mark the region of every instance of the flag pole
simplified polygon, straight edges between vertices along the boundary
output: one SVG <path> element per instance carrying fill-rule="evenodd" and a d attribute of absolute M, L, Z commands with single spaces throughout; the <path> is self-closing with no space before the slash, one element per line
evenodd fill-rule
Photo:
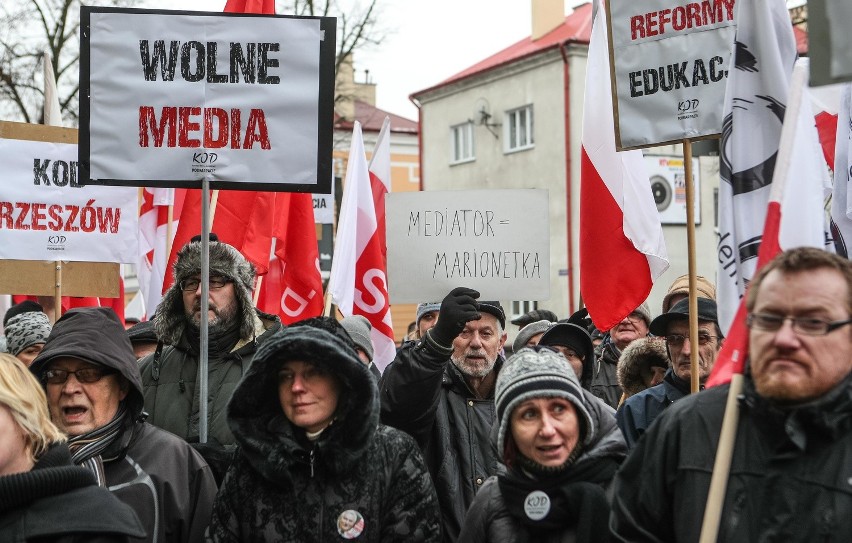
<path fill-rule="evenodd" d="M 209 236 L 211 227 L 210 192 L 209 178 L 205 176 L 202 181 L 202 229 L 201 240 L 202 244 L 201 267 L 200 338 L 199 385 L 199 443 L 206 443 L 208 439 L 208 357 L 209 335 L 208 326 L 209 318 L 208 314 L 209 294 Z"/>
<path fill-rule="evenodd" d="M 54 324 L 62 315 L 62 304 L 61 300 L 62 296 L 62 261 L 58 259 L 55 263 L 55 273 L 54 296 Z"/>
<path fill-rule="evenodd" d="M 739 419 L 739 409 L 738 398 L 743 388 L 743 375 L 739 373 L 733 373 L 731 380 L 720 435 L 720 439 L 715 458 L 700 536 L 699 543 L 716 543 L 729 478 Z"/>
<path fill-rule="evenodd" d="M 694 190 L 692 166 L 692 150 L 690 138 L 684 138 L 683 143 L 683 149 L 685 173 L 686 215 L 687 228 L 689 301 L 688 306 L 689 339 L 691 348 L 690 359 L 691 393 L 696 393 L 700 390 L 699 377 L 699 365 L 698 332 L 696 263 L 694 205 Z"/>

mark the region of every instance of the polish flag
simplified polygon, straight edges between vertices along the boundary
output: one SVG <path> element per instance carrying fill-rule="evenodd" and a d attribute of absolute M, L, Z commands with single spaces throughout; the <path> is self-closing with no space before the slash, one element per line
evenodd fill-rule
<path fill-rule="evenodd" d="M 139 237 L 140 257 L 137 263 L 137 275 L 144 304 L 145 318 L 151 318 L 162 297 L 163 285 L 168 257 L 168 243 L 167 239 L 169 208 L 174 205 L 174 189 L 144 188 L 139 220 Z"/>
<path fill-rule="evenodd" d="M 594 20 L 588 55 L 581 155 L 580 236 L 580 285 L 582 298 L 595 325 L 601 330 L 608 330 L 643 303 L 649 294 L 654 282 L 669 266 L 662 228 L 641 151 L 616 152 L 606 28 L 603 16 L 597 16 Z M 605 13 L 601 4 L 597 15 Z"/>
<path fill-rule="evenodd" d="M 265 312 L 278 315 L 285 325 L 309 318 L 320 316 L 323 311 L 322 279 L 319 264 L 319 257 L 314 219 L 312 195 L 304 193 L 276 193 L 273 233 L 275 244 L 274 254 L 269 262 L 269 272 L 260 284 L 257 307 Z"/>
<path fill-rule="evenodd" d="M 802 59 L 795 65 L 770 190 L 755 272 L 782 251 L 802 246 L 833 250 L 827 230 L 824 202 L 831 193 L 831 185 L 812 108 L 808 87 L 808 70 L 807 59 Z M 733 323 L 723 345 L 707 383 L 708 387 L 729 382 L 733 373 L 742 373 L 748 353 L 748 330 L 745 324 L 746 313 L 744 296 L 739 304 Z"/>
<path fill-rule="evenodd" d="M 370 169 L 367 164 L 360 122 L 355 122 L 347 168 L 334 256 L 329 287 L 332 298 L 344 316 L 361 315 L 367 318 L 372 325 L 371 338 L 374 348 L 374 363 L 381 372 L 395 357 L 395 349 L 386 276 L 386 246 L 384 242 L 384 195 L 389 190 L 390 170 L 389 119 L 386 119 L 378 139 Z"/>

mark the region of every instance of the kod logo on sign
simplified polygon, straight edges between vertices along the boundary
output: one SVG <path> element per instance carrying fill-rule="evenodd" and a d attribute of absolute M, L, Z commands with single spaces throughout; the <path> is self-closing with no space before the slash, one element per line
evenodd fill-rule
<path fill-rule="evenodd" d="M 685 100 L 678 103 L 678 112 L 683 113 L 697 110 L 699 105 L 699 99 L 693 99 L 691 100 Z"/>
<path fill-rule="evenodd" d="M 48 242 L 53 245 L 57 245 L 64 244 L 66 241 L 66 237 L 61 235 L 53 235 L 48 237 Z"/>
<path fill-rule="evenodd" d="M 193 162 L 197 164 L 211 164 L 215 163 L 219 156 L 215 153 L 199 152 L 193 154 Z"/>

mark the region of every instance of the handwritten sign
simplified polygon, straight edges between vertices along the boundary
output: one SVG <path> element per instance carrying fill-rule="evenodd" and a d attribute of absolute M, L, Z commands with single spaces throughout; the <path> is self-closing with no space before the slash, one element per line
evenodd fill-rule
<path fill-rule="evenodd" d="M 723 104 L 735 29 L 734 16 L 735 0 L 607 0 L 609 17 L 609 37 L 612 62 L 611 68 L 615 100 L 614 106 L 617 122 L 616 141 L 619 150 L 646 147 L 721 133 Z"/>
<path fill-rule="evenodd" d="M 214 188 L 328 193 L 331 180 L 335 29 L 335 18 L 256 16 L 233 14 L 81 7 L 81 125 L 80 156 L 84 183 L 195 187 L 206 177 Z"/>
<path fill-rule="evenodd" d="M 545 300 L 549 298 L 550 277 L 548 192 L 544 190 L 484 190 L 480 191 L 446 191 L 393 193 L 387 195 L 386 212 L 390 298 L 392 303 L 410 303 L 441 299 L 455 286 L 465 286 L 479 290 L 483 299 Z"/>
<path fill-rule="evenodd" d="M 134 263 L 138 260 L 138 192 L 135 188 L 83 186 L 78 172 L 77 145 L 0 138 L 0 161 L 3 171 L 3 180 L 0 184 L 0 259 L 23 260 L 62 260 L 96 262 Z"/>

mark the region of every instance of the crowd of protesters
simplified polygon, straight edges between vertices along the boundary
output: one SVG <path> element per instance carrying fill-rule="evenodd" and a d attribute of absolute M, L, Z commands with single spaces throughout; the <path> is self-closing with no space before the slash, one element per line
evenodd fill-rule
<path fill-rule="evenodd" d="M 461 285 L 438 301 L 420 303 L 409 334 L 382 375 L 374 364 L 368 319 L 318 317 L 287 326 L 252 305 L 255 269 L 237 250 L 210 235 L 208 301 L 201 300 L 201 240 L 196 238 L 179 250 L 172 284 L 151 320 L 128 328 L 107 308 L 73 308 L 55 321 L 34 301 L 14 305 L 3 318 L 7 354 L 0 354 L 0 538 L 4 541 L 354 541 L 507 542 L 699 541 L 730 384 L 703 389 L 726 340 L 718 321 L 713 283 L 699 276 L 696 287 L 697 322 L 690 322 L 688 277 L 677 278 L 666 295 L 659 316 L 643 303 L 609 330 L 597 331 L 584 309 L 562 320 L 539 308 L 510 321 L 521 329 L 509 345 L 504 307 Z M 823 251 L 801 248 L 782 253 L 758 272 L 746 294 L 748 355 L 737 405 L 732 461 L 722 501 L 717 541 L 850 541 L 852 533 L 852 262 Z M 200 399 L 200 324 L 203 309 L 208 315 L 208 394 Z M 692 359 L 697 359 L 699 392 L 691 394 Z M 207 412 L 208 439 L 201 440 L 201 412 Z M 690 341 L 690 328 L 697 327 L 697 342 Z"/>

